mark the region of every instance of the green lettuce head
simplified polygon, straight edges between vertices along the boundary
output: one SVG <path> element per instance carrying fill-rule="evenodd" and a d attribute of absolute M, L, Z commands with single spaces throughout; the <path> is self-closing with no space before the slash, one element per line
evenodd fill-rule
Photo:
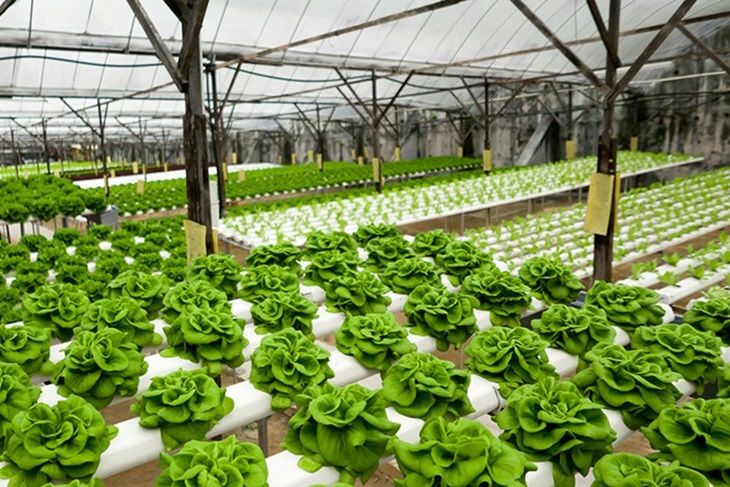
<path fill-rule="evenodd" d="M 235 297 L 243 268 L 235 259 L 233 256 L 225 254 L 212 254 L 205 256 L 197 257 L 192 262 L 188 274 L 188 278 L 205 280 L 211 284 L 217 289 L 221 290 L 230 298 Z"/>
<path fill-rule="evenodd" d="M 468 241 L 455 240 L 444 247 L 435 257 L 436 264 L 440 266 L 448 276 L 453 285 L 458 285 L 469 275 L 485 266 L 489 268 L 493 267 L 493 260 L 491 255 L 481 251 Z"/>
<path fill-rule="evenodd" d="M 648 486 L 687 487 L 711 487 L 705 477 L 696 471 L 680 466 L 677 462 L 670 464 L 658 464 L 644 457 L 630 453 L 622 452 L 609 454 L 600 459 L 595 465 L 593 471 L 595 478 L 592 487 L 625 487 Z"/>
<path fill-rule="evenodd" d="M 401 233 L 397 226 L 390 224 L 370 224 L 359 226 L 357 230 L 353 235 L 354 239 L 362 246 L 364 247 L 372 240 L 379 238 L 400 237 Z"/>
<path fill-rule="evenodd" d="M 78 396 L 72 396 L 65 400 L 58 402 L 54 407 L 40 402 L 16 415 L 6 433 L 6 446 L 4 457 L 7 465 L 0 470 L 0 477 L 10 479 L 10 485 L 37 487 L 51 481 L 89 478 L 97 470 L 101 456 L 118 432 L 116 427 L 106 425 L 103 416 L 90 404 Z"/>
<path fill-rule="evenodd" d="M 455 237 L 451 234 L 447 233 L 440 229 L 436 229 L 428 232 L 421 232 L 416 235 L 412 244 L 412 248 L 417 255 L 424 257 L 435 257 L 445 249 L 447 245 L 455 241 Z"/>
<path fill-rule="evenodd" d="M 149 320 L 145 311 L 136 300 L 127 296 L 119 296 L 114 298 L 104 299 L 91 303 L 87 311 L 81 320 L 80 327 L 85 330 L 96 331 L 111 328 L 124 332 L 137 347 L 155 346 L 161 343 L 162 337 L 154 332 L 154 326 Z"/>
<path fill-rule="evenodd" d="M 500 387 L 500 394 L 504 397 L 508 397 L 513 390 L 522 385 L 536 382 L 545 377 L 558 377 L 553 365 L 549 363 L 546 351 L 548 343 L 540 338 L 536 333 L 526 328 L 490 327 L 474 336 L 465 350 L 467 357 L 465 364 L 469 370 L 487 379 L 497 383 Z"/>
<path fill-rule="evenodd" d="M 426 422 L 420 432 L 420 441 L 415 445 L 396 438 L 392 441 L 395 458 L 405 479 L 393 481 L 396 487 L 415 487 L 444 485 L 451 487 L 489 486 L 498 487 L 510 487 L 525 486 L 525 476 L 528 471 L 537 469 L 535 465 L 527 459 L 526 455 L 518 451 L 508 444 L 494 437 L 488 429 L 478 422 L 463 418 L 450 423 L 442 417 L 433 417 Z"/>
<path fill-rule="evenodd" d="M 474 409 L 467 394 L 471 376 L 466 370 L 456 369 L 453 363 L 436 357 L 428 353 L 413 352 L 403 356 L 390 368 L 385 372 L 382 388 L 383 396 L 387 402 L 393 405 L 398 412 L 407 416 L 425 419 L 442 416 L 452 419 L 472 413 Z"/>
<path fill-rule="evenodd" d="M 58 390 L 61 395 L 67 397 L 74 394 L 83 398 L 96 408 L 101 409 L 109 405 L 117 395 L 125 397 L 133 396 L 137 391 L 140 376 L 147 372 L 148 366 L 135 344 L 129 340 L 125 333 L 113 328 L 106 328 L 96 332 L 80 330 L 64 350 L 64 359 L 56 365 L 56 370 L 52 381 L 59 386 Z"/>
<path fill-rule="evenodd" d="M 553 478 L 556 486 L 572 487 L 575 483 L 575 471 L 585 476 L 596 461 L 611 451 L 616 435 L 600 405 L 583 396 L 575 384 L 547 377 L 534 384 L 527 384 L 516 389 L 507 400 L 503 410 L 495 416 L 496 423 L 505 431 L 499 436 L 535 460 L 553 462 Z"/>
<path fill-rule="evenodd" d="M 730 398 L 730 364 L 726 363 L 720 370 L 718 381 L 718 386 L 717 397 L 722 398 Z"/>
<path fill-rule="evenodd" d="M 124 272 L 115 278 L 109 283 L 110 293 L 110 297 L 125 296 L 135 299 L 147 312 L 150 318 L 157 316 L 163 305 L 163 299 L 168 291 L 168 281 L 164 276 L 149 274 L 143 271 L 135 270 L 129 270 Z"/>
<path fill-rule="evenodd" d="M 478 271 L 470 275 L 464 280 L 462 288 L 463 293 L 473 296 L 479 301 L 478 308 L 490 311 L 490 320 L 493 325 L 519 326 L 520 314 L 531 305 L 531 293 L 529 288 L 519 279 L 506 272 L 502 272 L 495 268 L 486 268 Z"/>
<path fill-rule="evenodd" d="M 89 300 L 85 293 L 74 285 L 61 283 L 54 283 L 43 286 L 24 298 L 22 314 L 26 324 L 38 327 L 51 329 L 52 336 L 64 341 L 70 339 L 73 334 L 73 329 L 79 325 L 82 317 L 86 312 L 89 306 Z"/>
<path fill-rule="evenodd" d="M 272 409 L 276 411 L 282 411 L 289 408 L 297 395 L 303 392 L 308 385 L 321 385 L 334 376 L 332 369 L 328 365 L 330 354 L 312 341 L 299 331 L 289 328 L 264 337 L 260 345 L 253 353 L 251 363 L 250 381 L 256 388 L 272 395 Z"/>
<path fill-rule="evenodd" d="M 298 261 L 300 257 L 300 252 L 299 248 L 290 243 L 279 243 L 281 244 L 265 245 L 259 246 L 251 250 L 246 260 L 248 268 L 264 265 L 274 265 L 285 268 L 297 274 L 301 274 L 301 268 Z"/>
<path fill-rule="evenodd" d="M 174 456 L 166 453 L 161 454 L 160 461 L 163 471 L 155 483 L 155 487 L 196 487 L 215 486 L 238 487 L 267 487 L 268 470 L 264 455 L 259 447 L 251 443 L 239 441 L 232 435 L 221 441 L 189 441 Z"/>
<path fill-rule="evenodd" d="M 285 292 L 274 292 L 252 305 L 251 312 L 253 322 L 256 327 L 256 333 L 261 334 L 272 333 L 289 328 L 298 330 L 313 339 L 312 326 L 313 320 L 318 317 L 318 306 L 300 294 Z"/>
<path fill-rule="evenodd" d="M 0 325 L 0 362 L 12 363 L 20 366 L 24 372 L 28 374 L 39 373 L 48 374 L 52 373 L 53 365 L 49 360 L 50 354 L 50 348 L 51 330 L 46 328 L 40 328 L 33 326 L 10 326 Z"/>
<path fill-rule="evenodd" d="M 553 304 L 547 308 L 537 320 L 533 320 L 531 324 L 532 330 L 548 341 L 550 345 L 561 349 L 572 355 L 582 357 L 598 343 L 613 343 L 616 333 L 615 329 L 609 324 L 604 311 L 592 305 L 584 305 L 581 309 L 562 304 Z"/>
<path fill-rule="evenodd" d="M 11 422 L 18 413 L 26 411 L 32 407 L 37 401 L 41 393 L 40 389 L 32 384 L 28 376 L 19 365 L 11 363 L 0 362 L 0 453 L 2 453 L 8 431 L 11 426 Z"/>
<path fill-rule="evenodd" d="M 379 275 L 381 281 L 395 293 L 408 295 L 418 286 L 424 284 L 430 284 L 435 285 L 440 284 L 440 270 L 433 264 L 426 261 L 419 257 L 411 257 L 398 260 L 386 265 L 384 269 Z"/>
<path fill-rule="evenodd" d="M 659 297 L 656 292 L 645 288 L 620 284 L 614 284 L 603 281 L 596 281 L 586 295 L 585 305 L 594 305 L 604 311 L 610 323 L 631 332 L 640 326 L 649 326 L 658 325 L 662 323 L 665 312 L 659 305 Z"/>
<path fill-rule="evenodd" d="M 334 312 L 340 311 L 349 314 L 356 314 L 381 313 L 386 312 L 391 302 L 391 298 L 385 295 L 389 290 L 375 275 L 367 271 L 345 274 L 334 279 L 325 285 L 326 303 L 327 309 Z"/>
<path fill-rule="evenodd" d="M 342 325 L 335 333 L 337 347 L 340 352 L 355 357 L 360 364 L 367 368 L 384 372 L 396 361 L 405 354 L 416 351 L 415 345 L 408 340 L 408 332 L 406 328 L 398 324 L 391 313 L 382 313 L 346 317 Z"/>
<path fill-rule="evenodd" d="M 357 253 L 357 243 L 353 237 L 345 232 L 337 231 L 329 232 L 313 231 L 308 234 L 305 241 L 303 254 L 308 257 L 312 258 L 322 252 L 336 251 L 342 253 Z"/>
<path fill-rule="evenodd" d="M 163 443 L 170 451 L 191 440 L 203 440 L 207 432 L 223 417 L 233 410 L 233 401 L 225 395 L 225 388 L 219 387 L 204 369 L 190 371 L 180 370 L 161 377 L 153 377 L 150 386 L 131 407 L 132 413 L 140 417 L 140 425 L 145 428 L 160 428 Z"/>
<path fill-rule="evenodd" d="M 474 298 L 460 293 L 453 293 L 447 290 L 444 286 L 424 284 L 413 290 L 404 306 L 404 311 L 408 319 L 408 324 L 415 334 L 430 336 L 437 340 L 437 346 L 440 351 L 446 351 L 451 344 L 458 350 L 477 329 L 474 308 L 479 302 Z"/>
<path fill-rule="evenodd" d="M 41 487 L 104 487 L 104 484 L 102 480 L 98 478 L 93 478 L 87 482 L 75 479 L 67 483 L 60 484 L 56 483 L 46 483 Z"/>
<path fill-rule="evenodd" d="M 594 347 L 584 358 L 592 365 L 578 373 L 572 380 L 587 396 L 608 406 L 620 410 L 624 422 L 629 428 L 634 430 L 651 422 L 663 408 L 676 402 L 682 395 L 672 383 L 682 377 L 678 374 L 669 370 L 663 356 L 644 350 L 627 350 L 617 345 L 602 343 Z"/>
<path fill-rule="evenodd" d="M 642 430 L 654 449 L 659 450 L 658 458 L 667 461 L 678 461 L 680 465 L 701 472 L 715 485 L 727 485 L 730 481 L 730 399 L 696 399 L 680 406 L 671 405 L 663 409 L 652 423 Z"/>
<path fill-rule="evenodd" d="M 341 474 L 340 480 L 352 484 L 358 477 L 365 483 L 378 468 L 380 458 L 387 453 L 388 444 L 401 425 L 389 421 L 385 409 L 385 405 L 378 391 L 369 390 L 358 384 L 353 384 L 341 387 L 325 384 L 321 386 L 311 386 L 296 398 L 297 412 L 289 421 L 289 426 L 283 447 L 295 454 L 304 456 L 299 462 L 299 467 L 312 473 L 325 465 L 334 466 Z"/>
<path fill-rule="evenodd" d="M 705 300 L 701 300 L 695 301 L 693 305 L 683 317 L 683 322 L 691 325 L 700 330 L 712 332 L 720 338 L 725 345 L 730 345 L 730 299 L 724 298 L 712 298 Z"/>
<path fill-rule="evenodd" d="M 415 255 L 408 242 L 401 236 L 399 235 L 394 237 L 388 237 L 376 238 L 369 241 L 365 248 L 368 253 L 368 257 L 364 264 L 365 269 L 374 272 L 381 272 L 385 270 L 386 266 L 392 262 Z"/>
<path fill-rule="evenodd" d="M 227 310 L 231 309 L 228 299 L 225 293 L 217 289 L 207 281 L 197 280 L 185 280 L 175 285 L 165 296 L 163 300 L 164 307 L 162 310 L 162 316 L 167 323 L 173 323 L 181 314 L 191 310 L 206 307 L 214 309 Z"/>
<path fill-rule="evenodd" d="M 274 265 L 259 265 L 259 266 L 248 268 L 242 278 L 240 285 L 239 296 L 244 300 L 254 303 L 275 292 L 300 293 L 300 285 L 297 275 L 289 269 Z"/>
<path fill-rule="evenodd" d="M 528 285 L 536 298 L 548 304 L 557 303 L 567 304 L 575 300 L 579 293 L 584 287 L 569 267 L 562 264 L 559 260 L 540 256 L 535 256 L 526 261 L 519 270 L 519 278 Z"/>
<path fill-rule="evenodd" d="M 236 368 L 244 362 L 243 349 L 249 342 L 243 335 L 242 325 L 233 316 L 230 311 L 224 308 L 212 308 L 205 306 L 200 308 L 187 310 L 180 314 L 171 324 L 163 329 L 166 336 L 169 348 L 162 350 L 161 355 L 165 357 L 177 356 L 193 362 L 199 362 L 205 368 L 211 376 L 219 376 L 223 371 L 223 365 Z"/>
<path fill-rule="evenodd" d="M 308 285 L 315 285 L 324 288 L 325 284 L 336 277 L 347 273 L 356 272 L 361 262 L 356 253 L 347 252 L 343 252 L 336 250 L 327 250 L 314 253 L 310 259 L 309 264 L 304 271 L 304 283 Z"/>

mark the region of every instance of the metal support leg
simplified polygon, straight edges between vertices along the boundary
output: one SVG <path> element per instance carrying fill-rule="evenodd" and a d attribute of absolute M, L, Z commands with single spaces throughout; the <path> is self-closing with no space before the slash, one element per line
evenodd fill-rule
<path fill-rule="evenodd" d="M 461 230 L 460 235 L 463 235 L 465 230 L 465 213 L 462 212 L 460 216 L 460 220 Z"/>
<path fill-rule="evenodd" d="M 265 456 L 268 456 L 268 418 L 264 418 L 257 421 L 258 438 L 258 443 Z"/>

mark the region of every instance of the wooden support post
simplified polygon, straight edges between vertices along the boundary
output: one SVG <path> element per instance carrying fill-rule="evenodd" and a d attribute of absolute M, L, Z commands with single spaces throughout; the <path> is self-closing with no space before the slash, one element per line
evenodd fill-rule
<path fill-rule="evenodd" d="M 226 209 L 226 176 L 224 166 L 227 162 L 226 157 L 227 150 L 224 129 L 222 121 L 222 112 L 223 106 L 218 102 L 217 85 L 217 72 L 214 65 L 211 61 L 206 70 L 210 84 L 211 100 L 212 107 L 210 111 L 211 115 L 210 125 L 214 144 L 214 157 L 218 182 L 217 188 L 219 203 L 219 216 L 224 217 Z"/>
<path fill-rule="evenodd" d="M 484 132 L 483 164 L 483 169 L 486 176 L 490 175 L 492 168 L 492 154 L 490 134 L 489 96 L 489 82 L 486 76 L 484 78 L 484 106 L 483 110 L 484 124 L 483 128 Z"/>
<path fill-rule="evenodd" d="M 50 159 L 50 153 L 48 144 L 47 133 L 47 120 L 43 118 L 42 123 L 42 134 L 43 140 L 44 158 L 46 163 L 47 173 L 49 175 L 51 174 Z"/>
<path fill-rule="evenodd" d="M 105 143 L 105 128 L 109 104 L 105 105 L 103 116 L 102 115 L 101 103 L 98 99 L 97 107 L 99 122 L 99 134 L 101 155 L 102 161 L 104 185 L 104 190 L 105 196 L 108 202 L 110 195 L 110 189 L 108 181 L 107 155 Z"/>
<path fill-rule="evenodd" d="M 377 92 L 377 80 L 374 69 L 372 73 L 372 145 L 373 149 L 372 164 L 378 167 L 374 167 L 373 173 L 376 177 L 375 184 L 377 192 L 381 194 L 383 186 L 383 178 L 382 163 L 380 158 L 379 127 L 380 118 L 378 115 Z"/>
<path fill-rule="evenodd" d="M 574 126 L 573 113 L 573 92 L 572 89 L 568 92 L 568 98 L 566 118 L 566 137 L 565 144 L 566 160 L 570 160 L 576 157 L 576 144 L 573 138 L 573 130 Z"/>
<path fill-rule="evenodd" d="M 10 129 L 11 137 L 11 145 L 12 159 L 15 167 L 16 179 L 20 180 L 19 165 L 18 157 L 13 127 L 12 129 L 12 125 Z"/>

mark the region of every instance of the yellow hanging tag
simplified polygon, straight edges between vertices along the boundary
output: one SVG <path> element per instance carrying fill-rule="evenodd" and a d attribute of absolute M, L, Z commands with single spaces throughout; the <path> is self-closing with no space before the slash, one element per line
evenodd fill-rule
<path fill-rule="evenodd" d="M 458 158 L 462 158 L 463 156 L 463 146 L 459 145 L 458 147 L 457 145 L 457 156 Z"/>
<path fill-rule="evenodd" d="M 394 160 L 397 162 L 401 161 L 401 148 L 397 146 L 396 145 L 394 152 Z"/>
<path fill-rule="evenodd" d="M 138 161 L 137 163 L 136 161 L 132 163 L 132 166 L 133 174 L 138 174 L 139 170 L 139 168 Z"/>
<path fill-rule="evenodd" d="M 316 160 L 318 169 L 321 171 L 324 169 L 322 154 L 321 153 L 317 153 L 316 156 Z"/>
<path fill-rule="evenodd" d="M 483 170 L 486 172 L 490 172 L 492 169 L 492 153 L 491 149 L 486 149 L 484 150 L 483 151 L 483 156 L 482 160 L 483 164 Z"/>
<path fill-rule="evenodd" d="M 206 242 L 206 227 L 190 220 L 184 220 L 184 227 L 186 242 L 186 246 L 187 262 L 189 266 L 192 262 L 192 260 L 198 257 L 207 255 Z"/>
<path fill-rule="evenodd" d="M 614 183 L 615 177 L 611 175 L 600 173 L 594 173 L 591 177 L 588 195 L 584 228 L 587 232 L 604 236 L 608 233 L 608 228 L 614 202 L 615 187 Z"/>
<path fill-rule="evenodd" d="M 245 170 L 241 170 L 237 172 L 237 180 L 240 184 L 240 182 L 244 182 L 246 179 L 246 172 Z"/>
<path fill-rule="evenodd" d="M 145 183 L 144 179 L 141 178 L 137 180 L 136 187 L 136 193 L 142 195 L 140 194 L 144 194 L 145 188 Z"/>
<path fill-rule="evenodd" d="M 638 151 L 638 137 L 636 136 L 632 136 L 630 139 L 630 150 L 633 151 Z"/>

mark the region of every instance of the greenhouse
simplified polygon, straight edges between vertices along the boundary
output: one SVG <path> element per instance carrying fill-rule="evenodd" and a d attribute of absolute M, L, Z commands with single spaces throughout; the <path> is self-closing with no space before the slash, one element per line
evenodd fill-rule
<path fill-rule="evenodd" d="M 691 487 L 730 486 L 730 0 L 0 0 L 0 487 L 344 487 Z"/>

